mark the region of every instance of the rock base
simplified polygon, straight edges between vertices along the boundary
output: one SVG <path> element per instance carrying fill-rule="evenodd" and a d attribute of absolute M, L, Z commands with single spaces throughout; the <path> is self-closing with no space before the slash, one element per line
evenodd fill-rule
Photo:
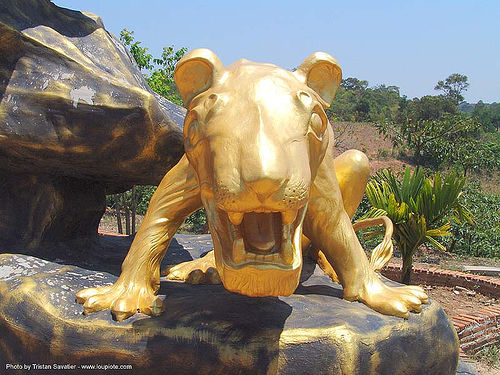
<path fill-rule="evenodd" d="M 112 373 L 142 374 L 389 374 L 451 375 L 456 373 L 458 354 L 457 336 L 448 318 L 438 304 L 431 301 L 420 314 L 411 314 L 408 320 L 382 315 L 359 303 L 342 300 L 342 287 L 333 283 L 311 262 L 305 262 L 301 284 L 293 296 L 281 298 L 252 298 L 228 292 L 220 285 L 191 285 L 163 280 L 159 294 L 166 296 L 166 310 L 161 316 L 153 318 L 139 314 L 121 323 L 113 321 L 108 310 L 86 316 L 82 315 L 83 307 L 75 303 L 75 293 L 82 288 L 112 284 L 118 278 L 111 274 L 52 262 L 24 255 L 2 254 L 0 259 L 0 365 L 4 370 L 6 364 L 67 364 L 75 366 L 74 373 L 80 373 L 83 365 L 132 365 L 132 370 L 116 370 Z M 196 254 L 200 237 L 195 236 L 190 247 L 189 236 L 184 236 L 174 243 L 180 248 L 170 253 L 185 260 L 191 247 Z"/>

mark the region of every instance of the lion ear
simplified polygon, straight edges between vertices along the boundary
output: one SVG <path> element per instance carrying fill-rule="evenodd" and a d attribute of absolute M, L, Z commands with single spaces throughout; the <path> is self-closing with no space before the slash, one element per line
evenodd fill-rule
<path fill-rule="evenodd" d="M 174 78 L 185 106 L 187 108 L 194 97 L 210 88 L 213 84 L 222 74 L 224 70 L 223 65 L 215 53 L 208 49 L 195 49 L 179 60 L 174 72 Z"/>
<path fill-rule="evenodd" d="M 299 80 L 303 82 L 317 93 L 324 101 L 327 107 L 331 104 L 340 85 L 342 77 L 342 71 L 338 62 L 329 54 L 322 52 L 316 52 L 306 58 L 294 73 Z"/>

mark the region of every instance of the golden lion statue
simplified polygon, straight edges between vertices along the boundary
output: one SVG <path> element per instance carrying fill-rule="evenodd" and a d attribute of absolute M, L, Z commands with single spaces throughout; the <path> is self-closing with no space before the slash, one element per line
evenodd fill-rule
<path fill-rule="evenodd" d="M 214 250 L 202 258 L 175 266 L 168 270 L 167 278 L 193 282 L 222 282 L 227 290 L 251 296 L 288 296 L 297 288 L 302 267 L 302 248 L 310 242 L 321 268 L 343 285 L 343 298 L 352 301 L 357 300 L 382 313 L 407 318 L 410 311 L 421 311 L 421 303 L 427 303 L 427 295 L 417 286 L 388 286 L 381 281 L 375 270 L 381 267 L 392 253 L 392 224 L 387 218 L 373 219 L 352 225 L 351 219 L 362 198 L 369 175 L 368 158 L 362 153 L 351 149 L 334 159 L 333 132 L 324 111 L 332 102 L 341 80 L 341 68 L 335 59 L 326 53 L 318 52 L 310 55 L 294 73 L 273 65 L 241 60 L 225 68 L 213 51 L 198 48 L 182 58 L 175 69 L 175 80 L 187 109 L 184 125 L 185 154 L 174 168 L 166 174 L 152 198 L 147 213 L 122 266 L 122 272 L 115 285 L 81 290 L 77 294 L 77 301 L 83 304 L 85 314 L 109 308 L 116 320 L 120 321 L 138 312 L 150 315 L 159 315 L 165 305 L 156 294 L 160 284 L 160 263 L 175 232 L 188 215 L 202 207 L 206 209 Z M 355 228 L 385 223 L 386 236 L 369 261 L 355 234 Z"/>

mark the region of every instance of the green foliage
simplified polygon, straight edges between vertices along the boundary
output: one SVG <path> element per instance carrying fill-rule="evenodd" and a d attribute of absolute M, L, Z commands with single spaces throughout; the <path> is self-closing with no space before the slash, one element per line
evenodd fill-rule
<path fill-rule="evenodd" d="M 490 175 L 493 172 L 500 171 L 500 143 L 496 142 L 487 142 L 477 139 L 471 138 L 459 143 L 454 148 L 452 143 L 446 144 L 446 160 L 450 165 L 460 169 L 459 170 L 465 175 L 469 175 L 469 172 L 482 173 Z"/>
<path fill-rule="evenodd" d="M 382 148 L 383 149 L 378 149 L 377 153 L 377 157 L 380 159 L 385 159 L 389 157 L 390 155 L 390 150 L 389 150 Z"/>
<path fill-rule="evenodd" d="M 470 172 L 487 173 L 498 170 L 500 163 L 500 137 L 496 131 L 500 125 L 500 104 L 494 103 L 489 105 L 479 102 L 469 114 L 459 111 L 458 103 L 463 99 L 462 94 L 469 86 L 467 76 L 452 73 L 446 80 L 438 82 L 436 89 L 442 90 L 445 95 L 434 96 L 430 95 L 409 100 L 405 97 L 400 97 L 398 87 L 381 85 L 370 89 L 368 81 L 350 77 L 343 80 L 337 92 L 335 100 L 327 111 L 328 116 L 335 128 L 335 132 L 340 135 L 335 145 L 338 147 L 345 140 L 342 133 L 350 129 L 338 121 L 365 122 L 372 122 L 384 136 L 392 141 L 394 149 L 400 150 L 401 155 L 409 155 L 413 162 L 420 166 L 427 166 L 435 169 L 452 167 L 467 176 Z M 485 137 L 480 131 L 488 132 L 489 136 Z"/>
<path fill-rule="evenodd" d="M 478 133 L 479 125 L 475 120 L 466 115 L 445 113 L 439 118 L 428 118 L 410 117 L 402 118 L 401 122 L 384 122 L 377 124 L 378 131 L 391 140 L 394 145 L 404 145 L 405 149 L 411 152 L 413 161 L 418 165 L 424 165 L 428 164 L 436 167 L 446 161 L 451 161 L 457 159 L 452 155 L 457 146 L 467 142 L 472 137 L 476 137 Z"/>
<path fill-rule="evenodd" d="M 362 246 L 367 252 L 367 256 L 370 256 L 371 251 L 370 253 L 369 249 L 373 249 L 380 244 L 383 237 L 383 233 L 376 233 L 368 229 L 364 229 L 358 232 L 357 231 L 358 238 Z M 359 206 L 354 215 L 352 221 L 353 223 L 365 217 L 366 213 L 370 210 L 371 206 L 366 194 L 365 194 L 362 199 Z"/>
<path fill-rule="evenodd" d="M 145 215 L 149 204 L 150 199 L 156 190 L 156 186 L 147 185 L 145 186 L 136 186 L 135 191 L 135 196 L 136 212 L 141 215 Z M 132 190 L 129 190 L 120 195 L 121 200 L 120 204 L 122 209 L 124 204 L 129 208 L 131 208 L 133 204 L 132 199 Z M 109 194 L 106 198 L 106 206 L 116 210 L 114 196 Z M 124 197 L 125 201 L 122 201 Z"/>
<path fill-rule="evenodd" d="M 194 233 L 198 234 L 207 233 L 208 229 L 207 218 L 205 209 L 200 209 L 189 216 L 185 221 L 185 230 L 190 233 Z"/>
<path fill-rule="evenodd" d="M 472 112 L 472 116 L 476 118 L 478 122 L 482 125 L 483 130 L 486 132 L 497 132 L 500 128 L 500 103 L 485 104 L 480 100 L 474 107 Z"/>
<path fill-rule="evenodd" d="M 356 78 L 350 77 L 343 80 L 336 94 L 335 100 L 327 111 L 328 118 L 333 121 L 350 121 L 354 122 L 379 121 L 384 118 L 393 118 L 397 111 L 400 99 L 398 87 L 381 85 L 373 88 L 368 88 L 368 82 Z"/>
<path fill-rule="evenodd" d="M 464 100 L 462 93 L 467 90 L 469 85 L 467 76 L 462 74 L 454 73 L 447 77 L 443 82 L 441 79 L 433 89 L 443 91 L 445 95 L 453 99 L 457 105 Z"/>
<path fill-rule="evenodd" d="M 183 105 L 179 92 L 175 84 L 173 73 L 176 65 L 188 49 L 182 48 L 176 51 L 172 46 L 168 47 L 164 47 L 161 57 L 153 59 L 154 64 L 156 64 L 155 68 L 147 78 L 147 81 L 152 90 L 176 104 Z"/>
<path fill-rule="evenodd" d="M 458 199 L 460 195 L 465 182 L 465 178 L 458 178 L 455 173 L 450 173 L 443 179 L 438 171 L 431 179 L 425 177 L 422 169 L 418 168 L 412 172 L 408 166 L 399 179 L 390 169 L 380 170 L 368 184 L 366 194 L 371 207 L 363 218 L 387 216 L 394 222 L 394 233 L 393 237 L 403 258 L 402 282 L 410 283 L 413 256 L 421 244 L 427 244 L 439 250 L 445 250 L 445 248 L 437 239 L 451 234 L 449 230 L 451 226 L 447 219 L 451 217 L 457 222 L 465 221 L 472 222 L 471 215 Z M 375 229 L 372 234 L 380 234 L 381 229 Z"/>
<path fill-rule="evenodd" d="M 368 87 L 368 81 L 364 80 L 360 80 L 356 78 L 352 77 L 348 77 L 348 78 L 342 80 L 340 86 L 346 90 L 358 91 L 362 91 L 367 89 Z"/>
<path fill-rule="evenodd" d="M 120 40 L 125 46 L 129 47 L 129 51 L 140 69 L 152 69 L 153 67 L 151 63 L 152 58 L 152 54 L 147 54 L 148 48 L 143 48 L 140 46 L 141 42 L 137 41 L 134 42 L 133 31 L 130 31 L 125 28 L 120 32 Z"/>
<path fill-rule="evenodd" d="M 494 343 L 496 344 L 485 346 L 478 352 L 474 355 L 474 359 L 478 361 L 483 362 L 489 367 L 493 367 L 498 368 L 500 367 L 500 343 Z"/>
<path fill-rule="evenodd" d="M 478 182 L 466 184 L 463 194 L 460 197 L 461 204 L 467 207 L 474 217 L 474 223 L 467 222 L 462 224 L 452 221 L 452 226 L 450 231 L 454 235 L 446 241 L 447 250 L 462 255 L 495 258 L 500 258 L 500 195 L 484 193 L 481 188 Z"/>
<path fill-rule="evenodd" d="M 421 98 L 415 98 L 412 100 L 408 100 L 404 98 L 401 100 L 396 121 L 401 122 L 423 121 L 440 120 L 451 115 L 457 114 L 458 110 L 456 103 L 451 99 L 445 96 L 434 96 L 428 95 Z"/>
<path fill-rule="evenodd" d="M 173 74 L 177 63 L 187 51 L 186 47 L 175 50 L 173 46 L 163 48 L 162 54 L 159 58 L 155 58 L 150 54 L 147 53 L 148 49 L 140 46 L 141 42 L 134 41 L 133 32 L 124 28 L 120 33 L 120 41 L 129 48 L 131 54 L 141 70 L 146 70 L 150 73 L 144 75 L 151 89 L 155 92 L 176 104 L 183 106 L 181 97 L 175 84 Z"/>

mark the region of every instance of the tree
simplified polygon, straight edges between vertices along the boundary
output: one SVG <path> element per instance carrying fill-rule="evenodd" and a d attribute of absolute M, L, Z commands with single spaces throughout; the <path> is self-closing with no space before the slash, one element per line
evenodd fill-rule
<path fill-rule="evenodd" d="M 393 119 L 394 115 L 397 111 L 400 99 L 398 87 L 381 85 L 371 88 L 368 87 L 368 81 L 351 77 L 342 80 L 335 99 L 327 113 L 329 118 L 334 121 L 349 121 L 353 122 L 380 121 L 386 118 Z"/>
<path fill-rule="evenodd" d="M 472 136 L 478 136 L 479 124 L 468 115 L 458 113 L 457 108 L 452 99 L 444 96 L 425 96 L 419 99 L 407 100 L 403 98 L 400 102 L 400 107 L 394 121 L 386 120 L 375 124 L 379 132 L 392 141 L 394 145 L 402 146 L 409 151 L 414 162 L 418 165 L 430 164 L 436 166 L 443 162 L 446 157 L 444 151 L 448 150 L 447 146 L 451 141 L 455 145 L 466 141 Z"/>
<path fill-rule="evenodd" d="M 494 258 L 500 258 L 500 194 L 486 193 L 481 188 L 478 180 L 469 183 L 465 186 L 464 191 L 460 198 L 461 202 L 471 211 L 474 217 L 474 223 L 466 223 L 462 224 L 453 222 L 451 229 L 452 235 L 447 242 L 447 250 L 461 255 Z"/>
<path fill-rule="evenodd" d="M 454 73 L 447 77 L 444 81 L 440 80 L 434 88 L 435 90 L 439 90 L 443 91 L 445 95 L 451 98 L 455 101 L 457 105 L 465 99 L 462 95 L 462 92 L 466 91 L 469 85 L 467 76 L 462 74 Z"/>
<path fill-rule="evenodd" d="M 500 103 L 485 104 L 480 100 L 474 107 L 472 111 L 472 116 L 476 118 L 482 126 L 483 130 L 486 132 L 494 132 L 500 130 Z"/>
<path fill-rule="evenodd" d="M 148 83 L 151 89 L 174 103 L 183 106 L 182 99 L 175 83 L 173 74 L 176 64 L 180 60 L 187 50 L 186 48 L 182 48 L 176 51 L 172 46 L 168 47 L 164 47 L 161 57 L 153 59 L 154 64 L 156 64 L 156 67 L 147 78 Z"/>
<path fill-rule="evenodd" d="M 188 50 L 184 47 L 177 50 L 172 46 L 164 47 L 160 57 L 154 57 L 148 53 L 148 47 L 141 47 L 141 42 L 134 39 L 134 32 L 124 29 L 120 33 L 120 39 L 122 43 L 128 47 L 131 54 L 138 66 L 142 71 L 149 86 L 154 92 L 176 104 L 182 106 L 183 104 L 181 97 L 175 83 L 173 74 L 177 63 Z M 121 203 L 116 204 L 114 200 L 108 199 L 108 206 L 122 206 L 123 211 L 125 217 L 127 233 L 133 232 L 133 228 L 128 230 L 129 224 L 135 222 L 128 217 L 134 213 L 135 207 L 137 208 L 137 213 L 144 215 L 147 209 L 150 200 L 157 187 L 152 186 L 138 186 L 130 190 L 121 194 Z M 206 218 L 206 213 L 202 208 L 186 219 L 186 222 L 191 231 L 198 233 L 203 233 L 207 231 Z"/>
<path fill-rule="evenodd" d="M 144 74 L 149 86 L 154 92 L 178 105 L 183 105 L 181 97 L 175 84 L 173 74 L 177 63 L 188 50 L 184 47 L 177 50 L 172 46 L 164 47 L 160 58 L 153 58 L 152 54 L 147 54 L 148 48 L 140 46 L 141 42 L 134 41 L 133 32 L 124 28 L 120 33 L 120 39 L 124 45 L 128 46 L 132 56 L 140 69 L 149 71 L 150 73 Z"/>
<path fill-rule="evenodd" d="M 365 90 L 368 88 L 368 81 L 364 80 L 360 80 L 356 78 L 352 77 L 348 77 L 348 78 L 342 80 L 340 86 L 347 90 L 356 90 L 360 91 Z"/>
<path fill-rule="evenodd" d="M 482 140 L 473 138 L 472 137 L 464 141 L 460 141 L 455 146 L 452 141 L 444 147 L 445 153 L 445 162 L 451 166 L 458 167 L 465 176 L 472 172 L 480 173 L 484 172 L 489 175 L 493 172 L 500 171 L 500 144 L 492 142 L 486 142 Z"/>
<path fill-rule="evenodd" d="M 136 213 L 142 215 L 146 213 L 149 202 L 156 189 L 156 186 L 145 185 L 147 186 L 135 186 L 131 189 L 120 194 L 108 195 L 106 198 L 106 205 L 115 210 L 115 214 L 117 219 L 118 229 L 118 233 L 123 233 L 122 215 L 125 218 L 125 234 L 135 234 L 136 218 Z"/>
<path fill-rule="evenodd" d="M 412 100 L 406 100 L 404 104 L 400 103 L 400 106 L 396 120 L 400 122 L 410 121 L 431 120 L 440 120 L 446 116 L 457 114 L 458 110 L 455 102 L 451 98 L 444 96 L 434 96 L 428 95 L 420 98 L 415 98 Z"/>
<path fill-rule="evenodd" d="M 400 180 L 390 169 L 380 170 L 367 185 L 366 194 L 371 207 L 361 219 L 387 216 L 393 221 L 394 227 L 393 238 L 403 258 L 401 281 L 406 284 L 410 284 L 411 278 L 413 256 L 421 245 L 427 244 L 439 250 L 445 250 L 445 248 L 437 239 L 444 236 L 449 236 L 451 225 L 447 218 L 452 218 L 457 222 L 466 221 L 471 223 L 473 222 L 470 212 L 460 203 L 459 199 L 466 178 L 458 178 L 455 173 L 450 173 L 443 179 L 438 171 L 431 179 L 425 177 L 422 169 L 418 168 L 412 172 L 408 166 Z M 371 233 L 372 235 L 383 234 L 383 229 L 374 229 Z"/>
<path fill-rule="evenodd" d="M 457 145 L 461 141 L 466 142 L 469 134 L 477 130 L 477 123 L 466 116 L 457 115 L 444 118 L 441 120 L 412 120 L 406 121 L 400 124 L 394 123 L 382 123 L 377 125 L 380 132 L 390 138 L 394 144 L 403 145 L 412 152 L 412 159 L 418 165 L 430 164 L 436 166 L 443 162 L 447 157 L 446 151 L 451 149 L 445 145 L 451 141 L 455 137 Z"/>

